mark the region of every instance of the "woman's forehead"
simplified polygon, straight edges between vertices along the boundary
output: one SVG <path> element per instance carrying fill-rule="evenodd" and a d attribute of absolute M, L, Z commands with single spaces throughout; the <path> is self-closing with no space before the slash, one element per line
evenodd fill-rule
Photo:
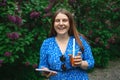
<path fill-rule="evenodd" d="M 55 19 L 60 18 L 64 18 L 68 19 L 68 16 L 66 14 L 62 13 L 58 13 L 55 18 Z"/>

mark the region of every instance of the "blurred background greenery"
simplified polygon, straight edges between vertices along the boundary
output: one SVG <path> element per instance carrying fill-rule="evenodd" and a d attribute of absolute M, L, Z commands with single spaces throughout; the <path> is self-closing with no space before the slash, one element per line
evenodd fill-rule
<path fill-rule="evenodd" d="M 74 16 L 77 26 L 78 31 L 83 34 L 87 37 L 91 46 L 92 50 L 95 60 L 95 67 L 102 67 L 102 68 L 106 67 L 109 63 L 109 61 L 120 57 L 120 46 L 119 48 L 120 42 L 120 4 L 119 6 L 120 2 L 119 0 L 0 0 L 0 80 L 42 80 L 45 78 L 40 75 L 40 73 L 35 71 L 35 69 L 38 65 L 39 61 L 39 51 L 41 44 L 45 38 L 47 38 L 51 24 L 51 18 L 53 14 L 56 10 L 60 8 L 64 8 L 70 11 Z"/>

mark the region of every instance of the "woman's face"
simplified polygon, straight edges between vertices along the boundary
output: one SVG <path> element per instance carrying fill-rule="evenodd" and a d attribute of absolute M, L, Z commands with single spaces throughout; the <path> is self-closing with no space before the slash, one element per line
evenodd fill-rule
<path fill-rule="evenodd" d="M 68 31 L 70 27 L 69 21 L 68 17 L 64 14 L 62 13 L 58 13 L 56 17 L 55 18 L 54 27 L 57 34 L 58 35 L 68 35 Z"/>

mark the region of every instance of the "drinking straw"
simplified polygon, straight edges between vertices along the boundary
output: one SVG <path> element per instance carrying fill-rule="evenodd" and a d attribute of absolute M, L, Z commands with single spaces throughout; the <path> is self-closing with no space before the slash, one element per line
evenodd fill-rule
<path fill-rule="evenodd" d="M 75 55 L 75 39 L 73 39 L 73 58 Z"/>

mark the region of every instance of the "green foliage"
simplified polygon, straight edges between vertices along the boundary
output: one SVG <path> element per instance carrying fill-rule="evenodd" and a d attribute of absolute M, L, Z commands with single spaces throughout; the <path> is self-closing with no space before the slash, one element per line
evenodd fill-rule
<path fill-rule="evenodd" d="M 119 0 L 114 1 L 110 0 L 106 1 L 107 0 L 24 0 L 26 1 L 20 0 L 13 0 L 15 1 L 7 0 L 2 0 L 0 3 L 0 55 L 0 70 L 1 80 L 43 80 L 43 77 L 37 72 L 33 70 L 39 65 L 37 65 L 39 61 L 39 51 L 41 44 L 43 41 L 47 36 L 48 35 L 51 23 L 51 17 L 54 12 L 55 11 L 60 8 L 64 8 L 71 11 L 74 15 L 76 22 L 79 33 L 80 32 L 86 35 L 89 40 L 91 47 L 92 45 L 92 49 L 96 64 L 96 66 L 104 67 L 107 66 L 109 59 L 113 59 L 117 56 L 118 57 L 120 57 L 119 51 L 120 49 L 119 47 L 120 43 L 120 25 L 119 21 L 120 13 L 119 15 L 120 9 L 120 4 Z"/>
<path fill-rule="evenodd" d="M 62 4 L 62 0 L 52 0 L 54 1 L 48 0 L 41 0 L 43 1 L 37 0 L 28 0 L 30 1 L 16 0 L 13 1 L 9 0 L 2 0 L 0 3 L 0 13 L 1 11 L 0 18 L 0 43 L 1 41 L 0 46 L 0 75 L 2 75 L 2 76 L 1 80 L 38 80 L 42 79 L 43 80 L 43 77 L 39 76 L 41 75 L 35 71 L 35 68 L 38 67 L 39 61 L 39 51 L 41 44 L 43 41 L 47 36 L 48 35 L 51 23 L 51 17 L 54 11 L 59 7 L 65 8 L 68 5 L 64 6 L 67 2 L 67 0 L 66 0 L 64 4 Z M 7 72 L 11 74 L 12 75 L 7 74 Z M 14 73 L 19 73 L 19 75 L 18 75 Z M 3 72 L 4 70 L 4 74 Z"/>
<path fill-rule="evenodd" d="M 120 14 L 120 4 L 119 6 L 120 1 L 118 0 L 114 1 L 110 0 L 106 1 L 107 0 L 76 0 L 74 4 L 71 4 L 72 8 L 74 11 L 75 19 L 77 23 L 76 23 L 78 27 L 79 32 L 85 34 L 90 41 L 89 41 L 91 46 L 92 46 L 93 53 L 95 60 L 96 67 L 97 66 L 101 67 L 105 67 L 107 66 L 110 59 L 112 60 L 113 59 L 117 57 L 120 57 L 119 50 L 120 48 L 117 46 L 119 46 L 120 36 L 120 25 L 119 20 Z"/>

